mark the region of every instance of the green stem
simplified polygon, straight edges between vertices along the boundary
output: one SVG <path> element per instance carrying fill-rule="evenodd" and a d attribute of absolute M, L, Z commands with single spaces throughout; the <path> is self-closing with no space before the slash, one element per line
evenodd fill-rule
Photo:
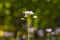
<path fill-rule="evenodd" d="M 48 39 L 49 40 L 50 40 L 50 33 L 47 33 Z"/>
<path fill-rule="evenodd" d="M 30 40 L 30 35 L 29 37 L 30 33 L 30 15 L 28 13 L 27 17 L 28 29 L 28 40 Z"/>

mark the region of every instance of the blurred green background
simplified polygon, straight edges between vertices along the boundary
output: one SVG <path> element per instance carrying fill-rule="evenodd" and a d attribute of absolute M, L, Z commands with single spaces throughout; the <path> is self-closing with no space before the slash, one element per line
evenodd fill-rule
<path fill-rule="evenodd" d="M 26 10 L 30 10 L 34 12 L 36 14 L 33 14 L 38 16 L 38 19 L 34 22 L 31 23 L 34 24 L 35 22 L 36 25 L 34 26 L 38 25 L 37 28 L 40 27 L 38 28 L 43 28 L 43 29 L 47 27 L 57 28 L 55 27 L 60 26 L 60 0 L 0 0 L 0 28 L 3 28 L 3 30 L 5 26 L 7 28 L 5 29 L 9 29 L 7 30 L 12 29 L 16 26 L 14 26 L 16 22 L 17 21 L 13 22 L 15 20 L 13 19 L 19 20 L 21 20 L 19 18 L 23 17 L 24 15 L 22 12 Z M 33 18 L 32 19 L 33 21 Z M 38 20 L 38 21 L 37 22 L 37 20 Z M 17 18 L 17 19 L 16 19 L 16 18 Z"/>
<path fill-rule="evenodd" d="M 26 20 L 21 20 L 21 18 L 25 16 L 24 15 L 22 12 L 26 10 L 29 10 L 34 12 L 34 16 L 35 15 L 39 17 L 37 19 L 33 19 L 32 17 L 31 21 L 32 19 L 32 23 L 31 23 L 34 27 L 44 29 L 48 27 L 52 28 L 54 31 L 55 28 L 60 26 L 60 0 L 0 0 L 0 29 L 7 31 L 15 31 L 17 28 L 17 26 L 20 26 L 19 29 L 20 27 L 20 30 L 24 32 L 23 28 L 24 29 L 25 28 L 24 24 L 26 23 Z"/>

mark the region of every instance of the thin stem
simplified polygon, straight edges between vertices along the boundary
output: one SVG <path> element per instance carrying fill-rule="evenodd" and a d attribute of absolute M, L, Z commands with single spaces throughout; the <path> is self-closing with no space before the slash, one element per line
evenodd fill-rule
<path fill-rule="evenodd" d="M 49 40 L 50 40 L 50 33 L 47 33 L 48 39 Z"/>
<path fill-rule="evenodd" d="M 28 40 L 30 40 L 30 35 L 29 37 L 30 33 L 30 15 L 28 13 L 27 17 L 28 27 Z"/>

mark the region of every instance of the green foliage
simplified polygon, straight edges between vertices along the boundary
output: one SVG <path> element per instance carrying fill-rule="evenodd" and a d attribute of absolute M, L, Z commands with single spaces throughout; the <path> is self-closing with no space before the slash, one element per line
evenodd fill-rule
<path fill-rule="evenodd" d="M 39 17 L 37 19 L 34 19 L 32 18 L 32 20 L 34 20 L 32 24 L 34 25 L 35 27 L 44 29 L 45 27 L 47 27 L 47 26 L 51 25 L 53 28 L 54 26 L 58 26 L 58 24 L 57 23 L 55 23 L 55 21 L 52 20 L 56 20 L 56 17 L 60 16 L 59 14 L 59 10 L 60 10 L 60 1 L 59 0 L 3 0 L 0 2 L 0 9 L 1 11 L 0 11 L 0 18 L 1 20 L 0 20 L 0 24 L 7 25 L 9 26 L 9 25 L 12 25 L 12 26 L 15 25 L 12 21 L 13 20 L 13 18 L 20 17 L 20 16 L 23 17 L 25 15 L 22 12 L 26 10 L 30 10 L 33 11 L 35 14 L 33 16 L 35 15 Z M 53 24 L 52 24 L 52 21 L 53 21 Z M 60 22 L 58 22 L 60 24 Z M 4 9 L 2 10 L 2 9 Z M 21 15 L 19 16 L 19 15 Z M 59 20 L 59 19 L 58 19 Z M 26 20 L 25 20 L 26 21 Z M 49 23 L 49 24 L 48 24 Z M 52 24 L 52 25 L 51 24 Z M 56 24 L 56 25 L 55 25 Z"/>

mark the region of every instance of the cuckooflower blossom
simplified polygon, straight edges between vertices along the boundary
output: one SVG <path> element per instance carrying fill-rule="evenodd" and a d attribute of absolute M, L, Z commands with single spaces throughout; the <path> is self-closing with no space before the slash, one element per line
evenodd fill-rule
<path fill-rule="evenodd" d="M 33 18 L 37 18 L 37 16 L 33 16 Z"/>
<path fill-rule="evenodd" d="M 40 29 L 40 30 L 37 31 L 38 36 L 43 37 L 44 35 L 44 31 Z"/>
<path fill-rule="evenodd" d="M 26 12 L 22 12 L 25 14 L 35 14 L 31 11 L 24 11 Z"/>
<path fill-rule="evenodd" d="M 47 32 L 51 32 L 53 30 L 51 28 L 47 28 L 46 31 Z"/>
<path fill-rule="evenodd" d="M 6 37 L 13 36 L 15 35 L 11 32 L 4 32 L 3 36 Z"/>
<path fill-rule="evenodd" d="M 55 35 L 55 32 L 51 32 L 52 35 Z"/>
<path fill-rule="evenodd" d="M 59 27 L 55 29 L 56 34 L 60 33 L 60 27 Z"/>
<path fill-rule="evenodd" d="M 31 27 L 30 30 L 31 33 L 33 33 L 36 29 L 37 28 Z"/>

